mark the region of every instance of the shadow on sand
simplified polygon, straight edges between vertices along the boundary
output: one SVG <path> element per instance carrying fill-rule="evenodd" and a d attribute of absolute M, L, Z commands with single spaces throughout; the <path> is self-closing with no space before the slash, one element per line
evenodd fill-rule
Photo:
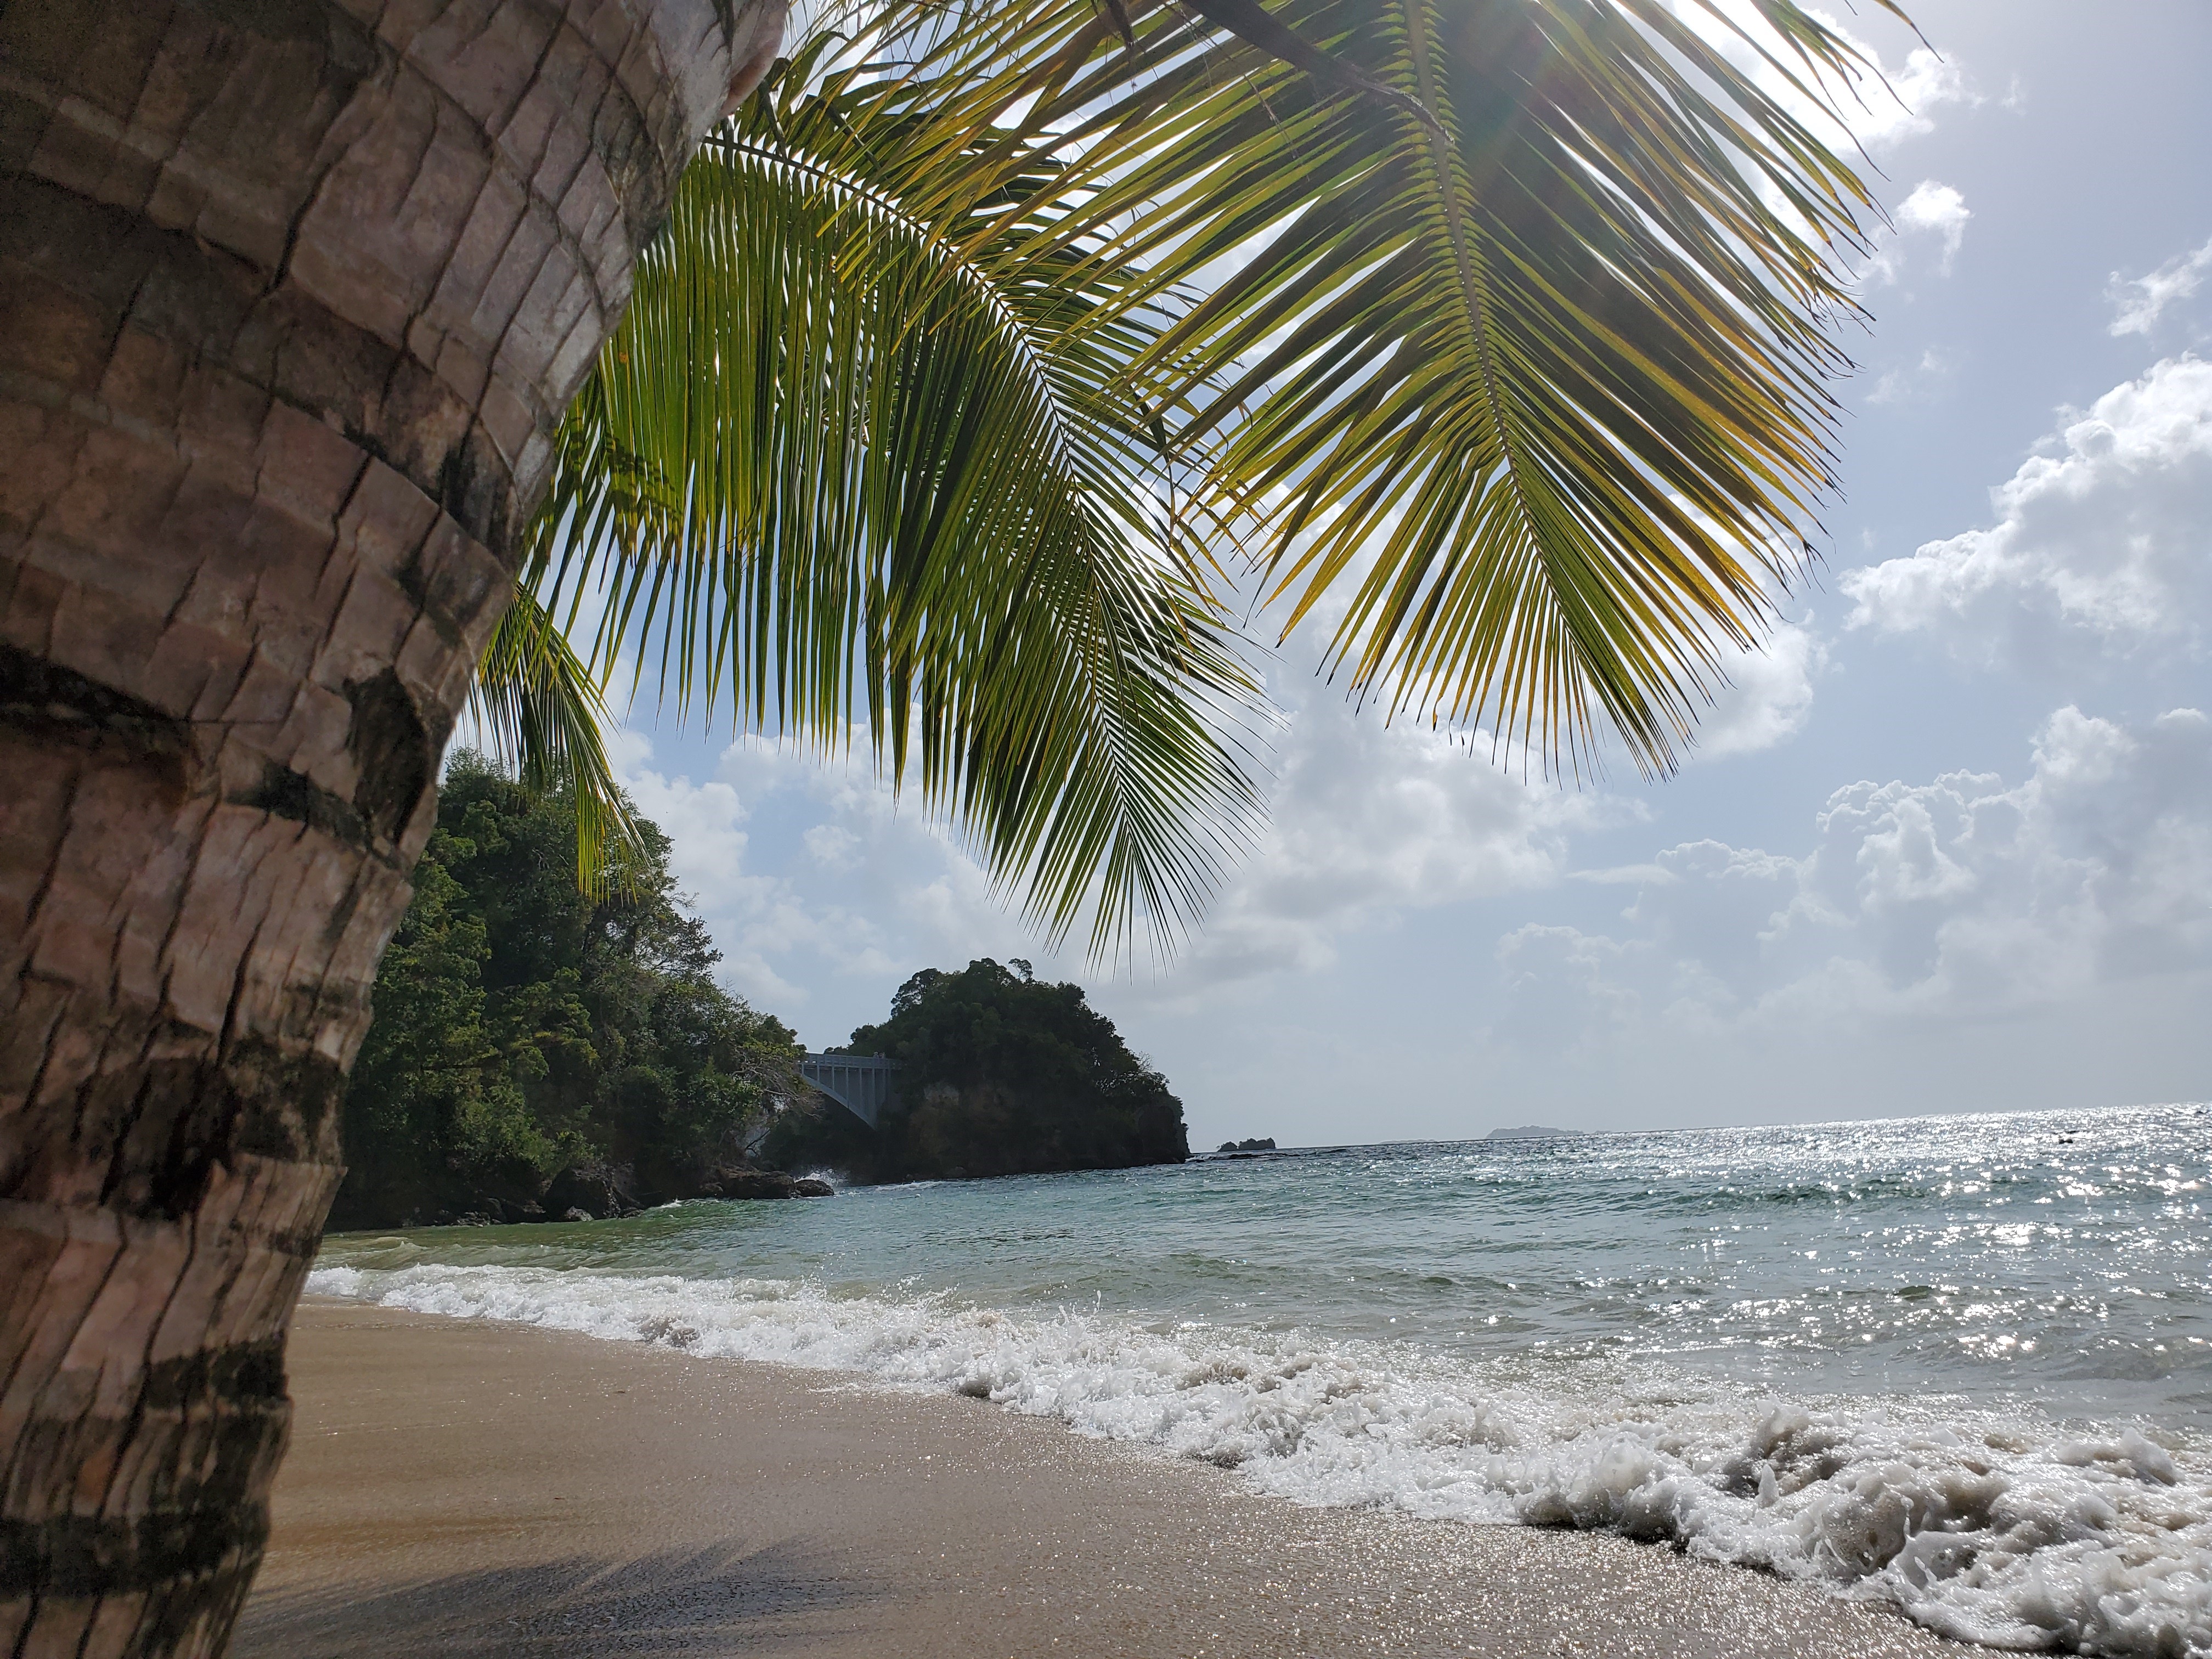
<path fill-rule="evenodd" d="M 850 1607 L 867 1599 L 866 1591 L 805 1552 L 785 1544 L 748 1553 L 727 1548 L 661 1552 L 623 1563 L 576 1557 L 554 1562 L 487 1569 L 371 1588 L 335 1583 L 257 1592 L 247 1602 L 230 1650 L 233 1659 L 420 1659 L 428 1654 L 469 1659 L 584 1659 L 599 1655 L 773 1650 L 784 1644 L 821 1640 L 822 1626 L 810 1620 L 782 1625 L 784 1616 Z"/>

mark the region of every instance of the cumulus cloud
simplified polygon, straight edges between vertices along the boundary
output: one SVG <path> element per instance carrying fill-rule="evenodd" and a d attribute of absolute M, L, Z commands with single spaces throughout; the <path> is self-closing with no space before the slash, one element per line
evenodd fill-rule
<path fill-rule="evenodd" d="M 1670 1023 L 1832 1022 L 1869 1015 L 1966 1017 L 2057 1004 L 2093 987 L 2212 964 L 2212 718 L 2184 708 L 2133 728 L 2066 706 L 2036 736 L 2030 775 L 2015 787 L 1990 774 L 1955 773 L 1923 784 L 1862 781 L 1835 792 L 1818 817 L 1810 850 L 1786 856 L 1707 841 L 1677 846 L 1632 874 L 1638 891 L 1618 934 L 1526 927 L 1499 944 L 1508 990 L 1535 1017 L 1544 998 L 1565 997 L 1577 1018 L 1600 1018 L 1616 1027 L 1662 1013 Z"/>
<path fill-rule="evenodd" d="M 1900 280 L 1908 264 L 1907 244 L 1911 239 L 1932 238 L 1938 243 L 1937 270 L 1940 275 L 1949 276 L 1972 213 L 1957 188 L 1932 179 L 1921 181 L 1893 213 L 1893 228 L 1876 232 L 1874 252 L 1865 268 L 1864 277 L 1869 283 L 1892 283 Z"/>
<path fill-rule="evenodd" d="M 1189 1007 L 1231 986 L 1333 963 L 1347 936 L 1393 925 L 1412 914 L 1547 887 L 1566 876 L 1581 833 L 1634 820 L 1648 811 L 1642 796 L 1531 775 L 1485 732 L 1453 736 L 1411 718 L 1387 723 L 1376 708 L 1354 708 L 1317 674 L 1327 617 L 1274 664 L 1275 692 L 1287 714 L 1267 757 L 1270 820 L 1257 847 L 1230 872 L 1200 928 L 1158 974 L 1140 963 L 1115 996 L 1131 1006 Z M 806 1014 L 873 997 L 916 964 L 1019 953 L 1054 974 L 1086 975 L 1081 944 L 1049 952 L 947 826 L 895 796 L 864 764 L 837 766 L 750 738 L 727 746 L 705 782 L 657 770 L 647 738 L 626 731 L 615 744 L 622 777 L 644 808 L 675 840 L 675 870 L 714 927 L 732 979 L 748 994 Z M 1741 654 L 1701 723 L 1690 763 L 1751 753 L 1787 740 L 1805 724 L 1827 652 L 1807 619 L 1782 622 L 1760 649 Z"/>
<path fill-rule="evenodd" d="M 852 831 L 838 824 L 827 823 L 814 824 L 803 833 L 802 842 L 810 857 L 823 869 L 841 872 L 855 868 L 860 840 Z"/>
<path fill-rule="evenodd" d="M 1326 690 L 1315 687 L 1293 708 L 1270 793 L 1272 823 L 1260 847 L 1224 891 L 1164 994 L 1176 996 L 1261 974 L 1321 968 L 1334 961 L 1340 936 L 1407 913 L 1548 884 L 1565 871 L 1571 833 L 1633 810 L 1613 797 L 1522 776 L 1493 757 L 1486 733 L 1466 742 L 1407 720 L 1388 726 L 1373 713 L 1352 711 Z"/>
<path fill-rule="evenodd" d="M 1966 223 L 1973 216 L 1959 189 L 1934 180 L 1923 180 L 1897 210 L 1896 218 L 1901 230 L 1931 233 L 1942 239 L 1941 270 L 1948 275 L 1962 242 Z"/>
<path fill-rule="evenodd" d="M 2187 356 L 2160 362 L 2141 378 L 2115 387 L 2075 418 L 1991 494 L 1996 523 L 1921 546 L 1914 554 L 1847 573 L 1840 586 L 1856 604 L 1848 627 L 1934 635 L 1967 659 L 2047 659 L 2073 644 L 2115 652 L 2200 651 L 2212 590 L 2212 363 Z"/>
<path fill-rule="evenodd" d="M 1546 781 L 1519 752 L 1495 744 L 1491 732 L 1447 734 L 1412 718 L 1386 724 L 1373 704 L 1355 711 L 1334 688 L 1297 672 L 1316 664 L 1352 588 L 1356 570 L 1328 594 L 1288 643 L 1270 689 L 1287 716 L 1267 792 L 1271 822 L 1266 837 L 1219 896 L 1173 972 L 1152 994 L 1172 1001 L 1203 995 L 1218 987 L 1279 972 L 1322 970 L 1335 961 L 1344 938 L 1420 912 L 1548 887 L 1568 875 L 1576 836 L 1644 816 L 1644 800 L 1590 783 Z M 1806 619 L 1784 619 L 1757 649 L 1728 654 L 1726 680 L 1702 714 L 1686 761 L 1690 765 L 1766 750 L 1793 737 L 1808 720 L 1827 650 Z"/>
<path fill-rule="evenodd" d="M 643 812 L 670 836 L 672 872 L 708 921 L 724 955 L 723 976 L 747 997 L 788 1011 L 809 1001 L 807 968 L 821 966 L 845 974 L 889 971 L 883 927 L 871 909 L 849 903 L 837 892 L 811 890 L 783 870 L 763 869 L 750 824 L 757 808 L 792 790 L 821 786 L 866 797 L 843 779 L 817 783 L 827 776 L 812 760 L 781 752 L 755 739 L 743 739 L 723 751 L 716 774 L 703 782 L 655 767 L 651 738 L 627 726 L 611 738 L 610 752 L 619 780 Z M 833 868 L 851 833 L 831 825 L 834 834 L 807 837 L 805 844 L 818 862 Z"/>
<path fill-rule="evenodd" d="M 1729 685 L 1721 691 L 1698 726 L 1694 755 L 1710 759 L 1756 752 L 1787 741 L 1802 727 L 1810 714 L 1814 695 L 1814 679 L 1827 661 L 1827 648 L 1807 623 L 1784 623 L 1776 627 L 1761 648 L 1744 653 L 1729 665 Z"/>
<path fill-rule="evenodd" d="M 2116 313 L 2108 331 L 2115 337 L 2149 333 L 2168 307 L 2194 296 L 2212 272 L 2212 239 L 2202 246 L 2172 258 L 2147 276 L 2130 280 L 2114 271 L 2106 292 Z"/>
<path fill-rule="evenodd" d="M 1900 63 L 1885 64 L 1878 50 L 1824 11 L 1814 15 L 1881 73 L 1853 86 L 1832 88 L 1844 120 L 1839 125 L 1779 64 L 1797 67 L 1791 48 L 1776 38 L 1747 0 L 1720 0 L 1721 21 L 1702 0 L 1674 0 L 1673 9 L 1686 25 L 1714 45 L 1772 98 L 1814 131 L 1823 143 L 1846 154 L 1855 146 L 1878 152 L 1933 131 L 1936 110 L 1946 105 L 1979 102 L 1961 65 L 1923 46 L 1911 48 Z M 1771 50 L 1771 58 L 1749 47 L 1726 24 L 1741 27 Z"/>
<path fill-rule="evenodd" d="M 1577 830 L 1633 817 L 1641 805 L 1603 791 L 1523 776 L 1493 752 L 1487 733 L 1468 740 L 1348 706 L 1338 690 L 1310 679 L 1285 696 L 1291 712 L 1271 755 L 1270 825 L 1164 973 L 1139 963 L 1115 995 L 1125 1003 L 1178 1007 L 1244 981 L 1328 965 L 1348 933 L 1389 925 L 1408 913 L 1543 886 L 1562 877 Z M 708 919 L 740 989 L 807 1012 L 800 987 L 838 1002 L 872 1000 L 916 964 L 1015 954 L 1035 958 L 1041 972 L 1085 975 L 1081 943 L 1049 953 L 947 827 L 895 799 L 866 768 L 838 769 L 750 738 L 728 746 L 707 783 L 656 772 L 645 739 L 627 732 L 617 745 L 625 783 L 676 841 L 675 869 Z M 1777 740 L 1802 718 L 1815 647 L 1797 629 L 1784 629 L 1771 654 L 1751 657 L 1712 722 L 1713 750 L 1734 753 Z"/>
<path fill-rule="evenodd" d="M 743 872 L 750 836 L 743 827 L 750 815 L 747 806 L 728 783 L 713 780 L 702 786 L 684 776 L 666 775 L 654 767 L 653 744 L 645 735 L 627 726 L 609 736 L 609 759 L 619 781 L 646 817 L 659 825 L 672 839 L 671 867 L 680 881 L 695 885 L 703 881 L 719 886 Z"/>

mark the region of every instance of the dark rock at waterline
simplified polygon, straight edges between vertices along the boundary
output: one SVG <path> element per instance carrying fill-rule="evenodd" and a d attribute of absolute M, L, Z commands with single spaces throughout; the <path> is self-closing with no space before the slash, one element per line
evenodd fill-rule
<path fill-rule="evenodd" d="M 788 1199 L 797 1195 L 798 1184 L 790 1175 L 781 1171 L 742 1167 L 715 1170 L 700 1184 L 696 1196 L 735 1200 Z"/>
<path fill-rule="evenodd" d="M 798 1180 L 783 1171 L 741 1164 L 686 1170 L 655 1167 L 647 1181 L 633 1164 L 592 1162 L 575 1164 L 555 1175 L 538 1199 L 477 1192 L 459 1205 L 438 1209 L 428 1218 L 428 1225 L 488 1225 L 590 1221 L 639 1215 L 650 1206 L 694 1199 L 773 1200 L 832 1195 L 835 1188 L 817 1177 Z M 404 1225 L 423 1224 L 418 1212 L 406 1216 Z"/>
<path fill-rule="evenodd" d="M 589 1161 L 572 1165 L 556 1174 L 546 1188 L 540 1204 L 546 1215 L 564 1215 L 572 1209 L 583 1211 L 592 1219 L 638 1212 L 642 1207 L 636 1190 L 635 1172 L 630 1165 Z"/>

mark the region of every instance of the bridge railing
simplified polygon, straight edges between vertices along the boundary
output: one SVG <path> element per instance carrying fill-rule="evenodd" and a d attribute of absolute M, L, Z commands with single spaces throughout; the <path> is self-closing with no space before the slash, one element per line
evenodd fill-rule
<path fill-rule="evenodd" d="M 883 1108 L 888 1104 L 892 1092 L 891 1074 L 899 1068 L 898 1062 L 881 1055 L 860 1055 L 833 1053 L 804 1054 L 799 1066 L 801 1076 L 872 1129 L 878 1127 Z"/>

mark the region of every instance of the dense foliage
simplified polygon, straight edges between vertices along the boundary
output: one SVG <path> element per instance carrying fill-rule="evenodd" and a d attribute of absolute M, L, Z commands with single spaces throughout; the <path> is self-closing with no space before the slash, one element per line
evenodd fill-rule
<path fill-rule="evenodd" d="M 535 1200 L 557 1170 L 579 1162 L 630 1164 L 641 1194 L 678 1189 L 692 1170 L 729 1154 L 774 1094 L 794 1091 L 797 1048 L 791 1031 L 716 985 L 711 971 L 719 957 L 702 921 L 685 912 L 667 866 L 668 839 L 642 818 L 623 880 L 596 897 L 577 889 L 577 813 L 571 797 L 524 788 L 478 755 L 461 754 L 442 787 L 438 827 L 416 874 L 416 894 L 384 959 L 374 991 L 374 1019 L 353 1073 L 345 1105 L 349 1172 L 331 1218 L 333 1227 L 383 1224 Z"/>
<path fill-rule="evenodd" d="M 834 1105 L 780 1122 L 769 1144 L 771 1155 L 793 1166 L 811 1161 L 836 1164 L 860 1179 L 888 1180 L 992 1176 L 1176 1162 L 1189 1155 L 1182 1107 L 1164 1077 L 1127 1048 L 1110 1021 L 1090 1006 L 1079 985 L 1036 981 L 1027 963 L 982 959 L 956 974 L 926 969 L 910 977 L 896 993 L 888 1020 L 853 1031 L 849 1052 L 886 1055 L 900 1062 L 896 1096 L 872 1133 Z"/>

